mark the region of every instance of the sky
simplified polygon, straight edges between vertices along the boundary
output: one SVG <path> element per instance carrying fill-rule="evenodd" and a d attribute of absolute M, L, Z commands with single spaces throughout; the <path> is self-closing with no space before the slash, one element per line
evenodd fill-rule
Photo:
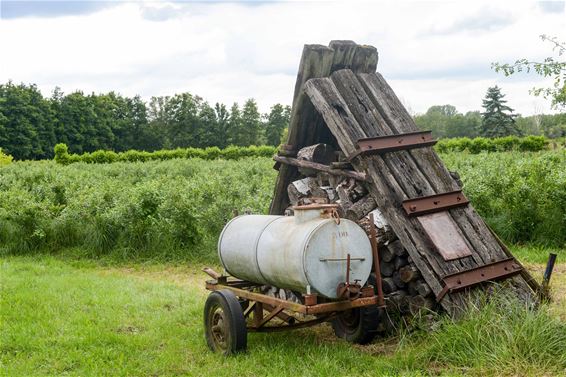
<path fill-rule="evenodd" d="M 519 58 L 541 60 L 553 54 L 552 46 L 541 41 L 540 35 L 545 34 L 566 40 L 566 9 L 563 1 L 534 2 L 470 1 L 435 2 L 413 1 L 273 1 L 255 2 L 199 1 L 22 1 L 0 0 L 0 82 L 35 83 L 46 96 L 57 86 L 67 93 L 80 90 L 86 93 L 115 91 L 126 96 L 140 95 L 144 98 L 186 92 L 201 96 L 210 103 L 220 102 L 228 105 L 254 97 L 263 113 L 276 103 L 291 104 L 297 69 L 304 44 L 328 44 L 331 40 L 342 39 L 375 46 L 379 53 L 378 69 L 412 114 L 423 113 L 432 105 L 452 104 L 461 112 L 480 110 L 487 87 L 500 85 L 510 106 L 523 115 L 551 112 L 550 101 L 531 96 L 528 90 L 536 86 L 550 86 L 551 82 L 533 74 L 505 77 L 491 69 L 491 62 L 512 62 Z"/>

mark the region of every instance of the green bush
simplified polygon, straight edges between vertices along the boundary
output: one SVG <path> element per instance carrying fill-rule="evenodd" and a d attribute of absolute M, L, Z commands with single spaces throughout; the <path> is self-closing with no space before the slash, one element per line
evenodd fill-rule
<path fill-rule="evenodd" d="M 155 160 L 165 160 L 187 158 L 200 158 L 206 160 L 214 160 L 218 159 L 235 160 L 250 157 L 271 157 L 277 152 L 277 148 L 270 146 L 254 146 L 244 147 L 230 146 L 224 149 L 216 147 L 208 147 L 204 149 L 198 148 L 180 148 L 173 150 L 163 150 L 151 152 L 132 150 L 117 153 L 112 151 L 103 151 L 101 150 L 90 153 L 79 154 L 68 154 L 68 148 L 65 144 L 61 143 L 55 146 L 55 155 L 54 159 L 57 163 L 68 164 L 77 162 L 94 163 L 135 162 L 143 162 Z"/>
<path fill-rule="evenodd" d="M 4 153 L 0 147 L 0 166 L 7 165 L 11 163 L 13 159 L 13 157 Z"/>
<path fill-rule="evenodd" d="M 548 146 L 549 140 L 542 136 L 529 136 L 521 138 L 513 136 L 498 138 L 487 138 L 479 137 L 472 139 L 466 137 L 460 138 L 441 139 L 436 145 L 437 151 L 441 153 L 468 151 L 473 154 L 477 154 L 483 152 L 504 152 L 517 150 L 533 152 L 545 150 Z"/>
<path fill-rule="evenodd" d="M 512 152 L 493 154 L 483 154 L 474 155 L 458 153 L 449 153 L 441 156 L 449 169 L 458 171 L 464 184 L 464 191 L 478 211 L 495 230 L 509 242 L 535 242 L 550 246 L 563 246 L 566 242 L 566 150 L 538 152 Z"/>
<path fill-rule="evenodd" d="M 89 165 L 85 162 L 64 165 L 50 161 L 16 162 L 3 168 L 0 186 L 0 253 L 23 254 L 72 248 L 80 248 L 95 257 L 109 256 L 122 259 L 137 258 L 175 259 L 212 258 L 215 254 L 217 237 L 225 223 L 237 212 L 251 211 L 255 213 L 267 213 L 276 173 L 269 158 L 244 158 L 237 161 L 216 160 L 210 161 L 193 158 L 158 161 Z M 96 153 L 88 154 L 89 162 L 96 163 L 100 155 Z M 145 158 L 145 153 L 131 154 L 136 158 Z"/>

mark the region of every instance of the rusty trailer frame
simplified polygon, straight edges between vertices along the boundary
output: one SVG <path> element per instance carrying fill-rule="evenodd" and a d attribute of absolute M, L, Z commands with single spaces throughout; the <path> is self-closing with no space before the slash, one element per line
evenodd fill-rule
<path fill-rule="evenodd" d="M 253 291 L 262 285 L 243 280 L 222 276 L 207 267 L 204 271 L 215 279 L 206 281 L 206 290 L 216 291 L 225 289 L 231 291 L 236 297 L 249 301 L 249 305 L 244 310 L 244 317 L 248 318 L 253 312 L 253 322 L 247 326 L 249 331 L 262 332 L 282 331 L 313 326 L 331 320 L 340 312 L 372 305 L 378 305 L 381 301 L 378 296 L 374 295 L 373 286 L 362 288 L 361 297 L 351 300 L 346 299 L 338 301 L 323 302 L 319 303 L 317 295 L 303 295 L 304 303 L 300 303 L 282 299 Z M 294 316 L 284 312 L 285 310 L 293 313 L 297 313 L 309 316 L 314 316 L 317 318 L 302 321 Z M 265 326 L 275 318 L 282 320 L 275 326 Z M 269 313 L 264 316 L 264 310 Z"/>

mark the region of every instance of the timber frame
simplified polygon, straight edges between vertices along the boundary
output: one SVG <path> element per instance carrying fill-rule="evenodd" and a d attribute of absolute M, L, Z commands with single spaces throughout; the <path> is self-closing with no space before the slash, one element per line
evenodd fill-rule
<path fill-rule="evenodd" d="M 540 287 L 484 222 L 461 192 L 462 191 L 431 146 L 435 143 L 430 134 L 419 130 L 412 118 L 383 77 L 377 72 L 378 52 L 373 46 L 359 45 L 352 41 L 333 41 L 327 46 L 305 44 L 296 81 L 287 143 L 275 160 L 279 172 L 269 213 L 281 216 L 289 205 L 287 186 L 299 176 L 294 153 L 304 147 L 317 143 L 326 143 L 343 153 L 354 169 L 349 171 L 331 170 L 329 166 L 317 166 L 322 172 L 326 168 L 330 174 L 351 176 L 363 181 L 377 205 L 444 309 L 453 314 L 459 313 L 466 308 L 467 295 L 471 287 L 505 279 L 511 293 L 525 300 L 536 299 Z M 439 239 L 450 241 L 445 234 L 430 236 L 423 225 L 428 216 L 443 216 L 457 232 L 448 237 L 456 236 L 469 252 L 452 258 L 443 258 L 438 245 Z M 472 284 L 466 285 L 466 289 L 454 289 L 454 276 L 484 269 L 511 258 L 513 262 L 513 273 L 475 277 Z M 377 142 L 382 146 L 381 150 L 372 151 L 367 147 Z M 415 209 L 417 205 L 425 209 L 421 213 Z M 433 198 L 443 198 L 441 203 Z"/>

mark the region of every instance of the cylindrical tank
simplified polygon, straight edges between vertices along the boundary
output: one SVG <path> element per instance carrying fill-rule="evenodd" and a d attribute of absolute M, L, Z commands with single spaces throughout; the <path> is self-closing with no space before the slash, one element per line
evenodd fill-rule
<path fill-rule="evenodd" d="M 333 218 L 331 214 L 335 209 L 335 205 L 308 205 L 294 208 L 294 216 L 245 215 L 234 218 L 224 228 L 219 239 L 218 250 L 221 263 L 229 274 L 241 279 L 306 293 L 315 293 L 330 298 L 337 298 L 337 286 L 346 281 L 347 255 L 350 254 L 350 282 L 358 281 L 363 286 L 367 280 L 372 269 L 372 255 L 370 242 L 365 232 L 354 221 Z"/>

